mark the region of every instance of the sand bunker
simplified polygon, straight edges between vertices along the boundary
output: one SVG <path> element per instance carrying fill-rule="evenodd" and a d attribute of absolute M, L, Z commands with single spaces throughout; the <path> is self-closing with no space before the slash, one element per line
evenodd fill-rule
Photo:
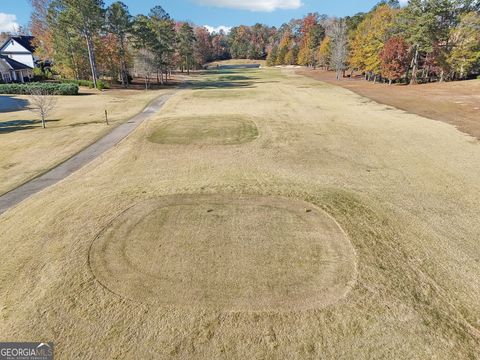
<path fill-rule="evenodd" d="M 93 242 L 90 253 L 90 266 L 98 281 L 112 292 L 131 300 L 151 304 L 209 308 L 228 311 L 285 311 L 323 307 L 345 296 L 355 279 L 355 255 L 349 240 L 334 220 L 322 211 L 303 201 L 272 197 L 209 195 L 187 195 L 158 198 L 139 203 L 118 216 Z"/>

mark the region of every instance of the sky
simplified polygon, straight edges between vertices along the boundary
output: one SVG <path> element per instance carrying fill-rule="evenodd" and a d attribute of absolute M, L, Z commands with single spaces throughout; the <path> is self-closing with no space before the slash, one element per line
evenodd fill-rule
<path fill-rule="evenodd" d="M 274 26 L 279 26 L 293 18 L 300 18 L 311 11 L 338 17 L 352 15 L 358 12 L 370 10 L 379 0 L 122 0 L 128 6 L 132 15 L 143 13 L 147 14 L 150 8 L 156 5 L 160 5 L 176 20 L 190 21 L 198 25 L 202 25 L 214 29 L 222 26 L 227 28 L 241 24 L 252 25 L 258 22 Z M 0 31 L 11 31 L 14 26 L 27 25 L 31 11 L 29 0 L 0 0 Z M 105 0 L 106 5 L 110 4 L 113 0 Z"/>

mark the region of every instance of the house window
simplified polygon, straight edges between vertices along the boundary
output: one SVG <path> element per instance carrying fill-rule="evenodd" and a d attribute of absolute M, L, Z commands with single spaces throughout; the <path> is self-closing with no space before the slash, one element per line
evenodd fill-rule
<path fill-rule="evenodd" d="M 4 82 L 7 83 L 11 82 L 11 78 L 9 73 L 4 73 L 2 74 Z"/>

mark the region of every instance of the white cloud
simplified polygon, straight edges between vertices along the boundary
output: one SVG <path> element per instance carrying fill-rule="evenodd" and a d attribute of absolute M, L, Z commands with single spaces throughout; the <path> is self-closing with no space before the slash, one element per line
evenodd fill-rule
<path fill-rule="evenodd" d="M 16 30 L 19 26 L 20 25 L 16 22 L 17 20 L 16 15 L 12 14 L 9 14 L 0 12 L 0 32 L 12 32 Z"/>
<path fill-rule="evenodd" d="M 405 6 L 408 5 L 409 0 L 399 0 L 399 2 L 401 6 Z"/>
<path fill-rule="evenodd" d="M 280 9 L 296 9 L 301 8 L 302 4 L 301 0 L 196 0 L 196 2 L 202 5 L 209 5 L 219 7 L 238 9 L 245 10 L 256 11 L 271 12 Z"/>
<path fill-rule="evenodd" d="M 209 32 L 211 34 L 217 33 L 218 34 L 222 29 L 226 35 L 227 34 L 231 31 L 232 27 L 225 26 L 221 26 L 213 27 L 208 25 L 204 25 L 204 26 Z"/>

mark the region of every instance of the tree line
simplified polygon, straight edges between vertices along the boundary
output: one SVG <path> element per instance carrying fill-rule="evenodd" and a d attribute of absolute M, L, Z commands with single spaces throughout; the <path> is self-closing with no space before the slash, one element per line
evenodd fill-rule
<path fill-rule="evenodd" d="M 132 76 L 143 78 L 147 88 L 153 76 L 160 83 L 168 82 L 173 69 L 189 72 L 211 61 L 233 58 L 266 59 L 268 65 L 298 65 L 323 68 L 336 71 L 338 78 L 345 76 L 347 70 L 363 72 L 367 80 L 411 83 L 463 79 L 480 74 L 480 0 L 410 0 L 407 6 L 400 7 L 398 0 L 384 0 L 368 12 L 342 18 L 333 18 L 315 13 L 309 14 L 301 19 L 294 19 L 278 28 L 260 24 L 234 27 L 229 33 L 210 34 L 206 28 L 189 23 L 176 21 L 160 6 L 156 6 L 146 15 L 131 15 L 127 6 L 119 0 L 106 8 L 103 0 L 30 0 L 34 10 L 31 17 L 30 31 L 35 38 L 38 58 L 53 60 L 54 71 L 66 78 L 79 79 L 91 79 L 95 84 L 101 75 L 128 86 Z"/>
<path fill-rule="evenodd" d="M 324 15 L 310 14 L 299 20 L 293 20 L 279 28 L 269 42 L 267 64 L 271 66 L 276 65 L 299 65 L 324 68 L 337 71 L 337 77 L 344 75 L 347 69 L 364 73 L 367 80 L 410 83 L 464 79 L 480 74 L 480 0 L 410 0 L 407 6 L 402 8 L 397 0 L 379 2 L 369 13 L 361 13 L 343 18 L 330 18 Z"/>
<path fill-rule="evenodd" d="M 40 59 L 51 60 L 53 64 L 52 71 L 68 79 L 91 79 L 96 87 L 100 76 L 108 77 L 126 86 L 131 82 L 132 76 L 143 78 L 148 89 L 152 77 L 156 77 L 157 82 L 162 84 L 168 81 L 173 69 L 180 69 L 189 73 L 191 69 L 197 68 L 209 61 L 229 58 L 227 36 L 224 32 L 210 34 L 207 29 L 187 22 L 177 22 L 160 6 L 154 6 L 147 15 L 143 14 L 132 16 L 124 2 L 116 1 L 106 8 L 103 0 L 30 0 L 33 8 L 30 24 L 30 32 L 35 38 L 36 54 Z M 48 76 L 50 70 L 44 70 L 43 75 Z"/>

